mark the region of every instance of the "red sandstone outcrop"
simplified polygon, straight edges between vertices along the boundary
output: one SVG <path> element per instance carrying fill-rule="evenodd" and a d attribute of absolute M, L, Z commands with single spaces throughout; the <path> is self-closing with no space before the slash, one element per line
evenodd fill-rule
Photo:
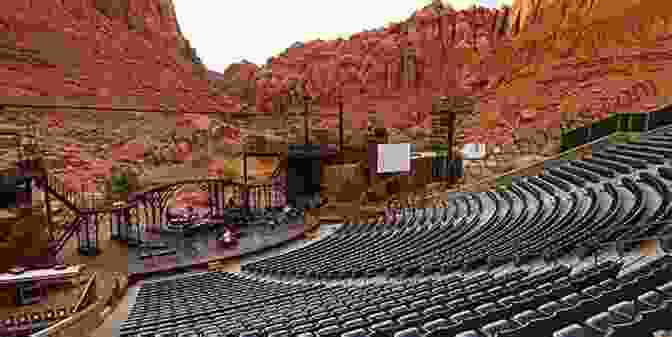
<path fill-rule="evenodd" d="M 651 111 L 667 103 L 662 97 L 672 94 L 668 81 L 671 65 L 672 38 L 669 19 L 671 12 L 669 8 L 659 7 L 651 2 L 626 2 L 545 0 L 518 0 L 513 5 L 512 30 L 513 42 L 518 44 L 514 51 L 509 68 L 499 67 L 499 71 L 490 73 L 500 80 L 505 79 L 506 85 L 498 85 L 480 95 L 479 111 L 497 114 L 499 132 L 510 132 L 518 128 L 558 128 L 563 121 L 568 126 L 578 126 L 572 122 L 581 119 L 589 121 L 603 119 L 613 112 Z M 579 42 L 587 41 L 591 48 L 585 48 L 586 44 L 551 38 L 553 34 L 577 37 L 576 33 L 564 34 L 568 31 L 583 32 Z M 465 131 L 467 141 L 476 141 L 485 131 L 476 129 Z M 491 69 L 502 61 L 494 58 L 485 61 L 484 69 Z M 650 33 L 643 38 L 631 33 L 634 28 Z M 499 46 L 510 48 L 513 43 L 503 43 Z"/>
<path fill-rule="evenodd" d="M 670 47 L 665 27 L 654 31 L 660 38 L 657 46 L 631 47 L 622 44 L 617 48 L 600 48 L 599 53 L 588 58 L 570 48 L 557 55 L 548 53 L 543 44 L 521 49 L 511 58 L 503 59 L 493 52 L 514 46 L 522 40 L 539 40 L 555 31 L 600 22 L 624 15 L 622 9 L 632 4 L 601 1 L 521 0 L 515 3 L 512 9 L 495 10 L 480 8 L 457 11 L 434 4 L 418 11 L 407 21 L 390 25 L 382 30 L 357 33 L 346 39 L 309 41 L 271 59 L 268 64 L 257 72 L 256 91 L 256 107 L 258 111 L 274 112 L 282 104 L 299 104 L 304 94 L 317 98 L 323 114 L 333 114 L 337 102 L 344 97 L 346 114 L 350 114 L 354 127 L 364 127 L 367 112 L 374 110 L 384 113 L 387 127 L 407 128 L 419 124 L 429 129 L 427 114 L 431 111 L 431 102 L 436 96 L 465 94 L 479 97 L 479 111 L 497 115 L 497 126 L 491 130 L 472 128 L 464 131 L 466 141 L 484 141 L 505 144 L 512 141 L 512 133 L 521 128 L 557 129 L 563 120 L 602 119 L 612 112 L 650 110 L 659 105 L 657 97 L 663 95 L 661 80 L 666 77 L 666 60 Z M 634 62 L 643 64 L 646 70 L 637 72 L 620 69 Z M 571 112 L 561 108 L 566 100 L 576 101 Z M 579 116 L 575 118 L 562 117 L 565 112 Z M 505 85 L 515 75 L 520 77 Z"/>
<path fill-rule="evenodd" d="M 388 127 L 408 127 L 426 122 L 434 98 L 443 94 L 457 94 L 470 90 L 464 84 L 469 71 L 464 65 L 465 56 L 471 55 L 470 51 L 476 49 L 480 53 L 488 53 L 502 32 L 501 27 L 505 11 L 481 8 L 459 11 L 434 5 L 419 10 L 407 22 L 392 24 L 382 30 L 356 33 L 347 39 L 309 41 L 300 47 L 289 48 L 285 53 L 274 58 L 260 71 L 256 85 L 256 108 L 260 111 L 272 112 L 275 104 L 273 97 L 287 97 L 285 103 L 299 103 L 304 94 L 317 98 L 322 109 L 330 113 L 343 95 L 345 110 L 353 115 L 352 120 L 356 127 L 363 127 L 366 114 L 371 110 L 385 111 Z"/>
<path fill-rule="evenodd" d="M 105 0 L 67 1 L 47 0 L 38 2 L 22 0 L 7 0 L 2 2 L 0 13 L 0 96 L 63 96 L 71 100 L 80 97 L 95 97 L 95 103 L 103 106 L 114 105 L 117 100 L 132 96 L 141 98 L 139 105 L 148 108 L 168 107 L 189 112 L 228 112 L 240 110 L 238 98 L 217 94 L 205 76 L 205 67 L 193 62 L 194 52 L 189 43 L 181 34 L 171 0 Z M 75 144 L 64 150 L 64 182 L 67 189 L 94 191 L 97 180 L 109 174 L 110 161 L 141 161 L 147 149 L 143 144 L 129 143 L 116 145 L 111 151 L 111 157 L 99 162 L 93 159 L 96 154 L 83 150 Z M 192 127 L 208 130 L 209 117 L 187 114 L 178 120 L 177 127 Z M 46 126 L 52 130 L 65 128 L 67 123 L 62 112 L 52 111 L 47 114 Z M 189 159 L 191 150 L 187 144 L 174 144 L 176 161 Z"/>
<path fill-rule="evenodd" d="M 38 2 L 22 0 L 4 0 L 0 13 L 0 96 L 94 96 L 100 104 L 113 104 L 115 97 L 142 96 L 142 104 L 148 107 L 173 106 L 181 110 L 202 112 L 230 111 L 239 109 L 238 99 L 215 94 L 205 78 L 203 66 L 192 63 L 193 49 L 180 33 L 171 0 L 120 0 L 70 1 L 47 0 Z"/>

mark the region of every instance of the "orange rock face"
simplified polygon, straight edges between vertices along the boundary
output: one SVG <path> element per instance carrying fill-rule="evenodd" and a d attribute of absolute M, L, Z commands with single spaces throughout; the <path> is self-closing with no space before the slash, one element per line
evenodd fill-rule
<path fill-rule="evenodd" d="M 188 42 L 179 34 L 172 1 L 150 0 L 108 2 L 109 8 L 104 7 L 105 1 L 95 1 L 100 8 L 95 8 L 92 1 L 68 1 L 46 0 L 38 3 L 24 0 L 7 0 L 2 2 L 0 17 L 1 28 L 8 40 L 0 41 L 0 51 L 8 51 L 9 59 L 4 59 L 0 63 L 0 96 L 94 96 L 101 105 L 111 105 L 115 96 L 142 96 L 144 105 L 151 108 L 159 108 L 163 97 L 169 97 L 177 104 L 176 109 L 199 112 L 238 111 L 239 105 L 237 98 L 211 95 L 207 81 L 194 74 L 198 67 L 185 57 L 184 51 L 188 49 Z"/>
<path fill-rule="evenodd" d="M 302 84 L 298 91 L 313 97 L 319 97 L 319 103 L 324 110 L 331 110 L 342 99 L 344 103 L 344 110 L 355 127 L 362 127 L 369 111 L 380 111 L 384 113 L 386 126 L 401 128 L 423 124 L 431 111 L 433 100 L 440 95 L 471 93 L 472 89 L 465 86 L 465 79 L 471 71 L 464 67 L 464 57 L 474 49 L 487 54 L 497 37 L 495 28 L 502 11 L 478 8 L 458 12 L 433 5 L 417 11 L 412 19 L 402 25 L 393 24 L 383 29 L 358 33 L 345 40 L 309 41 L 302 46 L 288 49 L 286 54 L 273 58 L 267 68 L 272 74 L 256 80 L 256 108 L 262 111 L 271 111 L 273 96 L 289 94 L 292 85 L 298 81 Z"/>

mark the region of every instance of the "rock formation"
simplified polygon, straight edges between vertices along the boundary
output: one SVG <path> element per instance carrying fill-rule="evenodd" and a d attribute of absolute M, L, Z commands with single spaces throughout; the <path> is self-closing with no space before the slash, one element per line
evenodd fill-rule
<path fill-rule="evenodd" d="M 628 30 L 627 20 L 635 24 L 646 8 L 635 2 L 580 1 L 558 0 L 518 0 L 512 8 L 490 9 L 476 7 L 461 11 L 442 6 L 439 1 L 417 11 L 406 21 L 389 25 L 381 30 L 369 30 L 354 34 L 347 39 L 316 40 L 294 45 L 258 69 L 254 89 L 256 93 L 256 110 L 266 112 L 277 111 L 278 101 L 299 105 L 304 94 L 317 98 L 321 115 L 333 115 L 338 101 L 343 100 L 353 127 L 365 127 L 366 114 L 371 111 L 384 111 L 386 126 L 402 129 L 417 125 L 428 129 L 430 103 L 436 96 L 463 94 L 478 97 L 480 110 L 495 117 L 498 123 L 488 130 L 475 127 L 461 131 L 468 141 L 488 140 L 502 145 L 514 140 L 513 131 L 522 128 L 558 128 L 561 124 L 576 125 L 579 120 L 590 122 L 618 111 L 650 110 L 658 105 L 657 96 L 662 95 L 661 83 L 650 75 L 664 76 L 667 43 L 665 38 L 670 21 L 658 20 L 662 26 L 650 31 L 660 37 L 660 43 L 641 49 L 621 43 L 619 48 L 599 48 L 599 54 L 583 55 L 584 50 L 572 50 L 571 43 L 559 53 L 548 53 L 542 42 L 555 32 L 577 28 L 598 31 L 616 20 L 618 29 Z M 497 52 L 512 48 L 516 52 L 508 58 L 502 59 Z M 633 61 L 644 65 L 645 71 L 627 68 Z M 577 102 L 569 109 L 564 102 L 569 100 Z M 665 15 L 666 11 L 659 11 L 659 19 Z M 248 85 L 240 83 L 239 92 Z M 627 18 L 626 9 L 635 17 Z"/>
<path fill-rule="evenodd" d="M 129 0 L 63 1 L 51 0 L 36 2 L 20 0 L 3 1 L 0 22 L 0 96 L 59 96 L 72 97 L 87 96 L 94 97 L 99 104 L 112 104 L 119 97 L 142 96 L 141 105 L 158 108 L 167 104 L 179 109 L 195 111 L 234 111 L 239 109 L 238 99 L 215 94 L 206 79 L 203 65 L 194 63 L 195 55 L 190 43 L 181 34 L 171 0 Z"/>
<path fill-rule="evenodd" d="M 458 120 L 457 143 L 488 143 L 500 145 L 503 150 L 492 157 L 488 170 L 497 171 L 513 156 L 542 150 L 546 156 L 555 147 L 543 143 L 558 142 L 557 128 L 563 124 L 569 127 L 589 123 L 616 111 L 652 110 L 661 102 L 659 96 L 672 94 L 669 77 L 672 41 L 663 21 L 655 44 L 597 49 L 593 56 L 566 46 L 564 52 L 546 56 L 543 41 L 547 36 L 578 23 L 580 18 L 601 19 L 622 16 L 627 2 L 544 0 L 517 1 L 512 8 L 488 9 L 478 7 L 460 11 L 435 3 L 417 11 L 407 20 L 378 29 L 359 32 L 346 39 L 296 43 L 261 67 L 244 61 L 230 66 L 222 75 L 206 71 L 180 30 L 171 0 L 93 0 L 84 2 L 47 0 L 39 2 L 5 0 L 0 18 L 0 96 L 62 96 L 74 99 L 94 96 L 96 104 L 109 105 L 138 96 L 136 104 L 148 107 L 170 106 L 184 112 L 197 111 L 219 112 L 208 118 L 194 114 L 153 117 L 141 114 L 123 113 L 124 125 L 94 116 L 105 111 L 90 111 L 77 118 L 59 111 L 49 111 L 47 115 L 33 116 L 29 110 L 4 110 L 5 115 L 30 116 L 31 121 L 45 120 L 45 130 L 52 134 L 43 137 L 51 153 L 64 154 L 59 167 L 73 179 L 69 184 L 78 186 L 101 179 L 110 169 L 106 160 L 116 160 L 123 168 L 132 167 L 139 172 L 223 152 L 236 153 L 251 130 L 233 126 L 231 115 L 243 106 L 264 113 L 301 112 L 304 96 L 312 96 L 319 109 L 317 128 L 335 128 L 336 103 L 345 102 L 346 143 L 366 145 L 366 138 L 351 127 L 365 129 L 368 112 L 380 112 L 391 141 L 422 143 L 431 128 L 429 115 L 435 97 L 445 95 L 463 95 L 478 98 L 478 113 L 487 114 L 488 127 L 479 127 L 479 114 L 471 114 Z M 302 133 L 291 128 L 282 138 L 288 142 Z M 515 55 L 503 60 L 497 52 L 512 49 Z"/>
<path fill-rule="evenodd" d="M 355 127 L 363 127 L 365 116 L 370 110 L 385 111 L 386 126 L 402 128 L 419 125 L 429 128 L 428 114 L 431 109 L 431 101 L 437 96 L 462 91 L 469 70 L 463 66 L 463 56 L 471 54 L 472 49 L 486 54 L 504 30 L 502 26 L 507 11 L 478 8 L 458 12 L 444 7 L 437 1 L 431 5 L 419 10 L 407 21 L 390 25 L 386 28 L 366 31 L 352 35 L 349 39 L 340 39 L 327 41 L 316 40 L 294 45 L 284 53 L 273 58 L 264 68 L 259 70 L 256 83 L 256 110 L 269 112 L 275 109 L 274 97 L 286 95 L 289 102 L 299 102 L 304 94 L 317 98 L 323 114 L 333 113 L 334 106 L 342 99 Z"/>

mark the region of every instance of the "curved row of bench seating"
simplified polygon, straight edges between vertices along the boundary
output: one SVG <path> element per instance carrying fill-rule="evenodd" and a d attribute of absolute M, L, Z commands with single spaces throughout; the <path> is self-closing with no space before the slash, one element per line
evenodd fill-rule
<path fill-rule="evenodd" d="M 536 176 L 516 179 L 508 190 L 461 194 L 446 200 L 442 209 L 405 209 L 400 220 L 380 225 L 344 225 L 332 234 L 307 246 L 242 266 L 243 274 L 205 273 L 142 285 L 130 317 L 121 326 L 121 337 L 506 337 L 548 336 L 567 337 L 589 336 L 600 337 L 647 336 L 658 330 L 672 330 L 672 254 L 651 258 L 626 257 L 617 260 L 612 257 L 583 269 L 558 263 L 554 266 L 520 268 L 524 264 L 540 256 L 549 261 L 570 253 L 586 258 L 601 243 L 659 233 L 669 220 L 672 177 L 668 148 L 672 153 L 672 132 L 661 130 L 629 144 L 610 146 L 584 161 L 570 161 Z M 394 277 L 396 281 L 350 284 L 327 282 L 332 279 L 374 277 L 383 274 Z M 302 282 L 273 281 L 257 277 L 257 273 L 316 279 Z M 504 273 L 493 272 L 491 268 L 514 262 Z M 488 270 L 466 275 L 481 266 L 489 266 Z M 432 276 L 421 279 L 409 276 Z M 633 270 L 633 263 L 642 264 Z"/>
<path fill-rule="evenodd" d="M 555 258 L 571 252 L 583 245 L 597 245 L 603 242 L 655 234 L 659 228 L 642 226 L 644 223 L 663 219 L 669 214 L 669 188 L 665 180 L 672 177 L 672 168 L 665 167 L 672 156 L 672 136 L 663 138 L 654 134 L 639 141 L 609 146 L 586 161 L 575 160 L 547 170 L 535 177 L 525 177 L 514 182 L 509 190 L 466 194 L 450 201 L 448 209 L 436 211 L 406 210 L 398 222 L 379 226 L 361 225 L 346 225 L 332 237 L 300 249 L 243 266 L 244 271 L 322 278 L 359 277 L 380 274 L 399 275 L 428 274 L 475 267 L 485 263 L 490 259 L 494 265 L 514 260 L 519 263 L 541 256 Z M 494 207 L 492 211 L 479 212 L 488 207 Z M 594 250 L 589 247 L 583 253 L 589 254 Z M 442 214 L 439 222 L 434 213 Z M 664 165 L 656 170 L 650 170 L 657 165 Z M 626 176 L 638 172 L 640 176 Z M 378 233 L 364 235 L 363 232 Z"/>
<path fill-rule="evenodd" d="M 519 269 L 500 274 L 483 272 L 469 277 L 451 276 L 444 279 L 397 283 L 372 284 L 356 286 L 337 285 L 304 287 L 293 285 L 294 291 L 261 300 L 251 300 L 237 305 L 223 305 L 205 312 L 178 315 L 168 318 L 144 317 L 124 322 L 121 327 L 121 337 L 151 336 L 206 337 L 356 337 L 381 336 L 410 337 L 456 336 L 468 330 L 474 336 L 550 336 L 552 332 L 574 324 L 573 328 L 589 329 L 594 320 L 590 318 L 603 312 L 613 312 L 625 316 L 622 323 L 634 323 L 643 333 L 670 326 L 669 316 L 672 312 L 672 259 L 668 256 L 652 260 L 637 270 L 618 275 L 624 263 L 613 261 L 606 261 L 578 271 L 563 265 L 531 271 Z M 234 288 L 241 282 L 230 276 L 223 284 Z M 190 278 L 213 278 L 212 272 Z M 632 333 L 631 325 L 624 324 L 621 329 Z M 286 284 L 278 282 L 268 287 L 279 287 Z M 167 288 L 175 288 L 175 282 L 168 282 Z M 208 300 L 200 299 L 205 306 Z M 639 305 L 633 307 L 633 300 Z"/>
<path fill-rule="evenodd" d="M 136 302 L 129 314 L 127 322 L 132 322 L 140 320 L 169 318 L 184 315 L 188 316 L 225 306 L 234 306 L 241 303 L 246 303 L 253 300 L 262 300 L 290 294 L 304 288 L 310 288 L 310 286 L 296 286 L 260 280 L 252 280 L 235 274 L 223 273 L 208 273 L 184 277 L 178 279 L 143 285 L 136 298 Z"/>

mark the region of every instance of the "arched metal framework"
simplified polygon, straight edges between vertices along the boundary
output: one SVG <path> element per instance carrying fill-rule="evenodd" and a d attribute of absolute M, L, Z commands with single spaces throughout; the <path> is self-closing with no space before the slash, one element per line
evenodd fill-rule
<path fill-rule="evenodd" d="M 140 245 L 145 239 L 144 232 L 150 232 L 161 231 L 168 221 L 168 202 L 181 187 L 191 184 L 198 185 L 201 190 L 208 192 L 208 203 L 210 215 L 215 217 L 224 215 L 224 209 L 228 206 L 225 192 L 227 187 L 233 187 L 234 198 L 243 201 L 245 188 L 239 184 L 233 183 L 229 180 L 211 178 L 207 179 L 177 181 L 134 194 L 124 206 L 107 209 L 80 209 L 80 220 L 77 224 L 77 232 L 79 243 L 79 250 L 82 255 L 95 255 L 99 252 L 98 241 L 98 234 L 99 226 L 105 219 L 109 219 L 112 239 L 126 242 L 131 246 Z M 249 186 L 248 202 L 250 206 L 262 208 L 275 207 L 281 207 L 285 205 L 285 196 L 286 180 L 281 177 L 275 177 L 272 184 Z"/>
<path fill-rule="evenodd" d="M 143 232 L 150 231 L 161 231 L 168 221 L 168 202 L 181 187 L 192 184 L 196 185 L 203 191 L 208 192 L 208 206 L 211 216 L 215 217 L 222 216 L 228 204 L 226 197 L 226 187 L 233 187 L 234 199 L 241 201 L 240 205 L 244 205 L 244 188 L 239 184 L 224 179 L 211 178 L 202 179 L 178 181 L 167 184 L 136 194 L 125 206 L 108 210 L 102 210 L 97 212 L 108 212 L 111 217 L 111 237 L 116 240 L 127 241 L 129 245 L 137 244 L 143 241 Z M 274 180 L 272 184 L 249 186 L 249 205 L 260 208 L 281 207 L 285 204 L 285 192 L 286 181 L 280 177 Z M 93 243 L 87 243 L 87 247 L 96 245 Z M 139 215 L 144 215 L 144 220 L 140 219 Z M 86 225 L 92 225 L 90 220 Z"/>

